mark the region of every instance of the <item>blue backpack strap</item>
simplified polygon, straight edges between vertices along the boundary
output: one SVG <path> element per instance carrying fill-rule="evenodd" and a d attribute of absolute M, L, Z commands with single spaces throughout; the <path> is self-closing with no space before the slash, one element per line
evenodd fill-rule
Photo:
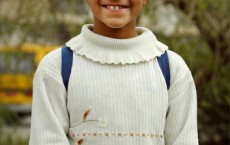
<path fill-rule="evenodd" d="M 73 53 L 71 49 L 68 47 L 66 46 L 62 48 L 62 68 L 61 72 L 63 80 L 63 82 L 67 91 L 68 88 L 68 84 L 71 71 L 72 65 Z M 159 57 L 157 57 L 157 59 L 163 74 L 167 85 L 168 90 L 170 86 L 170 74 L 169 61 L 168 56 L 166 51 L 164 54 Z"/>
<path fill-rule="evenodd" d="M 62 60 L 61 73 L 64 85 L 65 85 L 66 90 L 68 90 L 68 84 L 71 71 L 72 66 L 73 54 L 72 50 L 69 47 L 65 46 L 62 49 Z"/>
<path fill-rule="evenodd" d="M 158 62 L 160 66 L 161 70 L 163 74 L 167 85 L 167 89 L 169 89 L 170 85 L 170 72 L 169 61 L 167 51 L 164 51 L 166 52 L 159 57 L 157 57 Z"/>

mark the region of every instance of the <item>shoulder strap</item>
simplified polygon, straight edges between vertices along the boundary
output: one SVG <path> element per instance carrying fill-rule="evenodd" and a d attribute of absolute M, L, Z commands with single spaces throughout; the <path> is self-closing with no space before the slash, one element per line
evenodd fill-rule
<path fill-rule="evenodd" d="M 163 74 L 167 85 L 167 89 L 169 89 L 170 85 L 170 74 L 169 61 L 167 51 L 164 51 L 166 52 L 159 57 L 157 57 L 158 62 L 160 66 L 161 70 Z"/>
<path fill-rule="evenodd" d="M 62 49 L 62 58 L 61 73 L 62 77 L 64 85 L 65 85 L 66 91 L 68 88 L 68 84 L 71 71 L 72 66 L 73 54 L 72 50 L 69 47 L 65 46 Z"/>
<path fill-rule="evenodd" d="M 63 80 L 63 82 L 67 91 L 68 88 L 68 84 L 71 71 L 72 65 L 73 53 L 71 49 L 69 47 L 65 46 L 62 49 L 62 61 L 61 72 Z M 159 57 L 157 57 L 158 62 L 165 79 L 167 86 L 168 90 L 170 86 L 170 74 L 169 61 L 168 56 L 166 51 L 164 54 L 163 54 Z"/>

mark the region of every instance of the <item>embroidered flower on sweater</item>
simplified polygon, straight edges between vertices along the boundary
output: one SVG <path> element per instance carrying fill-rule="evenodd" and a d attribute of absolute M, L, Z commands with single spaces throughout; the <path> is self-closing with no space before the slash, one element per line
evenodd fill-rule
<path fill-rule="evenodd" d="M 77 141 L 77 145 L 82 145 L 82 144 L 84 140 L 82 139 Z"/>
<path fill-rule="evenodd" d="M 88 115 L 89 116 L 91 111 L 91 107 L 90 107 L 83 113 L 82 118 L 83 120 L 82 121 L 78 123 L 71 127 L 75 127 L 83 123 L 88 122 L 97 122 L 97 125 L 100 127 L 106 127 L 107 125 L 107 121 L 105 117 L 101 117 L 98 119 L 88 119 Z"/>
<path fill-rule="evenodd" d="M 141 137 L 148 138 L 146 137 L 157 138 L 163 138 L 163 135 L 159 134 L 151 133 L 142 133 L 122 132 L 83 132 L 79 133 L 77 130 L 73 132 L 71 136 L 77 140 L 76 143 L 76 145 L 82 145 L 85 140 L 88 137 L 96 137 L 103 136 L 108 137 L 112 136 L 117 137 Z M 91 109 L 91 107 L 90 107 L 85 111 L 83 112 L 82 117 L 82 121 L 78 123 L 74 126 L 73 127 L 77 126 L 83 123 L 90 122 L 95 122 L 98 127 L 106 127 L 107 125 L 107 118 L 105 117 L 99 117 L 99 119 L 94 119 L 96 120 L 90 119 Z"/>
<path fill-rule="evenodd" d="M 86 120 L 88 115 L 90 112 L 90 107 L 85 113 L 84 111 L 83 118 L 84 122 Z"/>
<path fill-rule="evenodd" d="M 101 127 L 106 127 L 107 126 L 107 122 L 105 117 L 102 117 L 98 119 L 97 125 Z"/>

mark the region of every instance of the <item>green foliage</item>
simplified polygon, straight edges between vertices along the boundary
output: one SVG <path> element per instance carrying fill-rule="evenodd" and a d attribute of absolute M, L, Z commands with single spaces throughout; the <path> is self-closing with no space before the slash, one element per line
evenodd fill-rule
<path fill-rule="evenodd" d="M 0 127 L 2 127 L 4 125 L 14 125 L 18 124 L 20 120 L 18 116 L 15 112 L 13 112 L 6 107 L 2 106 L 0 106 L 0 115 L 1 113 L 0 118 Z"/>
<path fill-rule="evenodd" d="M 0 139 L 0 144 L 3 145 L 28 145 L 29 143 L 29 139 L 27 139 L 29 138 L 25 139 L 18 137 L 13 139 L 13 137 L 11 136 L 9 136 L 5 139 Z"/>
<path fill-rule="evenodd" d="M 0 145 L 28 145 L 28 137 L 26 138 L 17 137 L 17 136 L 10 134 L 5 133 L 3 127 L 9 126 L 14 127 L 16 128 L 19 124 L 20 123 L 20 119 L 18 115 L 14 112 L 10 110 L 6 107 L 2 106 L 0 106 L 0 138 Z"/>

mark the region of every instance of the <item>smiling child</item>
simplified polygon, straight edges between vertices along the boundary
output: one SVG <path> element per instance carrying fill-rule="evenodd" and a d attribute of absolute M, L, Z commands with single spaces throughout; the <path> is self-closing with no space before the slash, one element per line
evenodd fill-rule
<path fill-rule="evenodd" d="M 54 50 L 43 58 L 34 76 L 33 89 L 32 119 L 31 124 L 30 145 L 198 145 L 197 124 L 197 99 L 195 85 L 190 70 L 180 56 L 169 50 L 167 46 L 159 41 L 149 29 L 136 26 L 137 18 L 145 4 L 147 4 L 147 0 L 88 0 L 88 4 L 94 16 L 94 23 L 84 25 L 80 34 L 73 38 L 65 44 L 73 53 L 71 72 L 68 85 L 66 91 L 62 76 L 62 48 Z M 164 75 L 158 62 L 158 58 L 164 54 L 168 54 L 170 75 L 170 87 L 166 82 Z"/>

